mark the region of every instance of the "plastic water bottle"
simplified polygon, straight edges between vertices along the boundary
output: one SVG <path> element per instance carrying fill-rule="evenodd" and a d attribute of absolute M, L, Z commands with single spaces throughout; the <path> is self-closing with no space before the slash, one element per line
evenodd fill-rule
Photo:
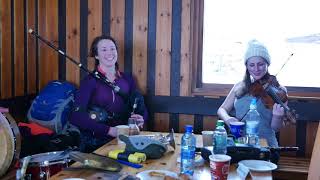
<path fill-rule="evenodd" d="M 192 132 L 193 130 L 192 126 L 190 125 L 186 125 L 185 128 L 185 132 L 181 140 L 181 161 L 180 172 L 183 174 L 188 174 L 192 176 L 194 172 L 195 151 L 196 145 L 196 139 Z"/>
<path fill-rule="evenodd" d="M 257 110 L 257 101 L 255 97 L 254 99 L 252 99 L 250 104 L 250 108 L 248 112 L 244 118 L 246 125 L 246 133 L 247 143 L 248 145 L 257 146 L 259 145 L 259 139 L 258 132 L 259 122 L 261 121 L 261 117 L 258 111 Z"/>
<path fill-rule="evenodd" d="M 227 133 L 224 127 L 224 121 L 222 120 L 218 120 L 217 123 L 216 128 L 214 132 L 213 141 L 213 150 L 214 154 L 226 154 L 227 152 Z"/>

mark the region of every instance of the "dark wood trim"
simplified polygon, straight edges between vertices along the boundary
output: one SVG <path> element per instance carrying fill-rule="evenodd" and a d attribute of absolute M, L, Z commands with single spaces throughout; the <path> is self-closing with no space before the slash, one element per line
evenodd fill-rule
<path fill-rule="evenodd" d="M 174 129 L 174 132 L 179 132 L 179 114 L 175 114 L 175 113 L 173 114 L 169 114 L 169 120 L 170 118 L 169 125 L 169 130 Z"/>
<path fill-rule="evenodd" d="M 39 66 L 40 68 L 39 55 L 39 42 L 38 38 L 35 38 L 36 50 L 35 49 L 36 53 L 36 56 L 35 54 L 36 60 L 36 94 L 40 93 L 39 92 L 40 86 L 39 88 L 40 84 L 40 80 L 39 76 L 40 72 Z M 39 4 L 38 0 L 35 0 L 35 31 L 38 32 L 39 28 L 39 21 L 38 17 L 39 13 Z"/>
<path fill-rule="evenodd" d="M 288 106 L 293 110 L 296 110 L 296 113 L 298 116 L 297 120 L 300 121 L 320 121 L 320 113 L 319 109 L 320 105 L 320 100 L 306 100 L 300 99 L 298 100 L 289 100 Z"/>
<path fill-rule="evenodd" d="M 172 0 L 172 28 L 171 35 L 172 39 L 171 40 L 171 62 L 170 69 L 171 67 L 170 74 L 170 95 L 173 96 L 179 96 L 180 94 L 180 78 L 181 74 L 180 70 L 181 64 L 181 20 L 182 6 L 182 2 L 179 0 Z M 171 130 L 173 128 L 175 132 L 179 132 L 179 114 L 170 114 L 169 117 L 169 126 Z"/>
<path fill-rule="evenodd" d="M 220 106 L 224 100 L 224 98 L 213 98 L 197 97 L 175 96 L 146 96 L 145 101 L 150 113 L 175 113 L 179 114 L 204 115 L 217 115 L 217 110 Z"/>
<path fill-rule="evenodd" d="M 203 116 L 201 115 L 195 115 L 194 120 L 194 133 L 199 134 L 201 134 L 201 132 L 203 129 Z"/>
<path fill-rule="evenodd" d="M 180 76 L 181 56 L 181 22 L 182 2 L 179 0 L 172 0 L 172 29 L 171 34 L 172 32 L 171 38 L 172 36 L 171 43 L 171 64 L 170 69 L 171 67 L 170 74 L 170 95 L 173 96 L 179 96 L 180 94 Z"/>
<path fill-rule="evenodd" d="M 191 3 L 192 4 L 190 9 L 191 13 L 191 19 L 190 30 L 191 38 L 190 42 L 191 46 L 192 62 L 192 91 L 194 90 L 193 89 L 201 87 L 201 73 L 202 65 L 201 67 L 202 59 L 202 47 L 203 27 L 203 14 L 204 0 L 192 0 Z"/>
<path fill-rule="evenodd" d="M 193 95 L 203 95 L 222 96 L 226 96 L 229 92 L 233 86 L 233 84 L 213 84 L 203 83 L 200 88 L 194 88 L 193 91 Z M 303 98 L 320 99 L 320 88 L 310 87 L 298 87 L 286 86 L 288 93 L 290 99 L 299 99 Z"/>
<path fill-rule="evenodd" d="M 27 19 L 27 1 L 25 0 L 23 2 L 23 11 L 24 17 L 23 21 L 24 25 L 24 94 L 25 96 L 28 92 L 28 60 L 27 62 L 28 56 L 28 50 L 27 45 L 28 43 L 27 38 L 28 34 Z"/>
<path fill-rule="evenodd" d="M 58 4 L 59 10 L 58 14 L 59 14 L 58 24 L 59 42 L 58 47 L 59 45 L 59 49 L 65 52 L 66 50 L 66 0 L 59 0 Z M 59 53 L 59 61 L 58 65 L 59 71 L 58 76 L 59 80 L 66 80 L 66 60 L 65 56 L 64 56 Z"/>
<path fill-rule="evenodd" d="M 147 68 L 147 94 L 152 95 L 156 94 L 155 93 L 155 74 L 156 54 L 156 34 L 157 14 L 157 1 L 155 0 L 149 0 L 148 5 L 148 29 L 147 52 L 148 59 Z"/>
<path fill-rule="evenodd" d="M 125 24 L 124 43 L 124 72 L 129 73 L 133 72 L 132 71 L 132 60 L 133 48 L 132 50 L 133 44 L 133 2 L 134 4 L 133 0 L 125 0 Z"/>
<path fill-rule="evenodd" d="M 297 152 L 297 156 L 304 157 L 305 155 L 306 138 L 306 134 L 307 122 L 305 121 L 297 121 L 296 128 L 296 144 L 298 148 L 299 146 L 299 150 Z"/>
<path fill-rule="evenodd" d="M 15 67 L 14 63 L 15 59 L 15 43 L 14 39 L 15 39 L 14 37 L 15 33 L 14 22 L 15 24 L 14 19 L 14 2 L 15 1 L 11 0 L 11 28 L 10 26 L 11 30 L 11 78 L 12 76 L 11 81 L 12 81 L 11 84 L 12 88 L 11 89 L 11 95 L 14 96 L 15 96 L 15 82 L 14 84 L 15 78 Z"/>
<path fill-rule="evenodd" d="M 110 11 L 111 13 L 110 6 L 110 0 L 102 0 L 102 34 L 104 35 L 108 35 L 109 37 L 110 33 Z"/>
<path fill-rule="evenodd" d="M 226 97 L 213 98 L 201 97 L 199 96 L 195 97 L 173 96 L 156 96 L 148 95 L 145 100 L 148 108 L 150 112 L 167 113 L 188 114 L 197 115 L 195 114 L 202 115 L 213 115 L 213 116 L 217 115 L 216 112 Z M 298 100 L 289 101 L 288 106 L 292 109 L 298 110 L 296 112 L 299 116 L 297 120 L 300 121 L 320 121 L 320 112 L 317 107 L 320 107 L 320 100 L 310 100 L 308 101 Z"/>
<path fill-rule="evenodd" d="M 148 30 L 147 51 L 147 55 L 148 59 L 147 68 L 147 94 L 150 95 L 154 95 L 155 93 L 155 78 L 156 50 L 156 33 L 157 13 L 157 1 L 155 0 L 149 0 L 148 3 Z M 148 121 L 148 126 L 150 130 L 153 130 L 154 124 L 153 120 L 149 120 L 151 121 Z M 153 113 L 149 115 L 150 119 L 154 119 L 154 115 Z"/>
<path fill-rule="evenodd" d="M 80 0 L 80 63 L 85 67 L 87 67 L 88 63 L 87 59 L 88 53 L 88 0 Z M 87 73 L 84 71 L 80 71 L 80 79 L 85 79 L 83 78 L 87 76 Z"/>

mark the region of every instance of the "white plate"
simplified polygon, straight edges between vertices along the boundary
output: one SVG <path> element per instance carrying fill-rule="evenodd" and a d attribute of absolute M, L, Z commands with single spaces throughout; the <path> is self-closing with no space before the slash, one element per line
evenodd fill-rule
<path fill-rule="evenodd" d="M 254 171 L 264 172 L 265 171 L 271 171 L 276 169 L 277 167 L 277 165 L 273 163 L 267 161 L 259 160 L 243 160 L 239 162 L 237 162 L 245 166 L 251 170 Z"/>
<path fill-rule="evenodd" d="M 145 170 L 147 171 L 143 171 L 137 174 L 136 176 L 142 180 L 163 180 L 165 175 L 170 176 L 176 178 L 178 178 L 178 175 L 174 172 L 169 171 L 165 170 Z M 150 173 L 152 172 L 157 172 L 163 174 L 163 176 L 151 176 Z"/>

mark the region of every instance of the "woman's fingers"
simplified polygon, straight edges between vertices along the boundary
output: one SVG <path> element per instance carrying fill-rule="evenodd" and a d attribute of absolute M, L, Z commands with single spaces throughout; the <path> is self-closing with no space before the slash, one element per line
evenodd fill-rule
<path fill-rule="evenodd" d="M 144 123 L 144 119 L 143 116 L 142 116 L 138 114 L 133 114 L 132 113 L 131 118 L 134 118 L 135 119 L 138 126 L 138 127 L 143 128 Z"/>
<path fill-rule="evenodd" d="M 275 103 L 273 106 L 273 114 L 276 115 L 282 115 L 280 116 L 284 115 L 284 108 L 279 104 Z"/>

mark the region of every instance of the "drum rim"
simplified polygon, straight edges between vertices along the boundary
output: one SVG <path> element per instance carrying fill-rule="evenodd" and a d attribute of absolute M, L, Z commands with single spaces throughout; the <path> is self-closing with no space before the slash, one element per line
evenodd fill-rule
<path fill-rule="evenodd" d="M 31 160 L 30 158 L 29 164 L 37 164 L 45 161 L 47 160 L 41 161 L 33 161 L 33 158 L 37 158 L 42 156 L 46 156 L 55 155 L 59 157 L 60 154 L 64 152 L 65 151 L 53 151 L 51 152 L 47 152 L 36 154 L 31 155 Z M 65 155 L 59 158 L 55 159 L 52 158 L 49 162 L 53 162 L 60 161 L 67 159 L 69 159 L 69 156 L 67 155 Z M 24 158 L 23 158 L 19 161 L 23 162 Z"/>
<path fill-rule="evenodd" d="M 5 154 L 6 158 L 5 156 L 4 161 L 0 170 L 0 177 L 4 175 L 7 171 L 9 168 L 13 166 L 15 161 L 18 161 L 20 153 L 21 147 L 21 138 L 19 129 L 15 121 L 10 114 L 5 112 L 6 113 L 1 113 L 0 117 L 4 122 L 5 128 L 7 128 L 7 131 L 8 139 L 11 138 L 10 145 L 11 149 L 12 147 L 11 152 L 9 148 L 5 150 L 7 154 Z M 11 153 L 9 157 L 7 157 L 9 152 Z M 11 155 L 12 153 L 12 157 Z"/>

